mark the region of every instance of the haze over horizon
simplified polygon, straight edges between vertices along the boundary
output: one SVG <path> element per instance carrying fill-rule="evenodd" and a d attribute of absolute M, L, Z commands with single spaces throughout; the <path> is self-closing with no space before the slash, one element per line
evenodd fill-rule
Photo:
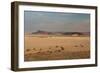
<path fill-rule="evenodd" d="M 33 11 L 24 11 L 24 31 L 25 33 L 30 32 L 35 32 L 39 30 L 43 31 L 54 32 L 90 32 L 90 14 L 76 13 L 70 13 L 54 12 L 49 12 Z"/>

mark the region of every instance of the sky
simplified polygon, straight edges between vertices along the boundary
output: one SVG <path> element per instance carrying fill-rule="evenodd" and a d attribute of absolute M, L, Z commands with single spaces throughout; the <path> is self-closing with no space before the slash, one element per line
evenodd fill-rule
<path fill-rule="evenodd" d="M 90 32 L 90 14 L 80 13 L 69 13 L 65 12 L 67 13 L 59 12 L 51 12 L 35 11 L 24 11 L 24 29 L 25 33 L 30 32 L 35 32 L 39 30 L 43 31 L 54 32 Z"/>

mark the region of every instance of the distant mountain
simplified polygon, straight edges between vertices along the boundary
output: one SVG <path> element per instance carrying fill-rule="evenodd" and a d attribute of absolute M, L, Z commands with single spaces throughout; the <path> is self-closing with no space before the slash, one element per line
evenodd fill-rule
<path fill-rule="evenodd" d="M 39 30 L 35 32 L 32 32 L 32 34 L 53 34 L 51 32 L 43 31 Z"/>
<path fill-rule="evenodd" d="M 51 32 L 39 30 L 35 32 L 32 32 L 32 34 L 38 34 L 51 35 L 90 35 L 90 32 Z"/>

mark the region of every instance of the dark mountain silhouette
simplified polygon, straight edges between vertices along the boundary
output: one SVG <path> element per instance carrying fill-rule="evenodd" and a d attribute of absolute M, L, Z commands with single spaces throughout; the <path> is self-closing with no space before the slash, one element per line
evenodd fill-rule
<path fill-rule="evenodd" d="M 51 32 L 39 30 L 35 32 L 32 32 L 32 34 L 38 34 L 51 35 L 90 35 L 90 32 Z"/>
<path fill-rule="evenodd" d="M 52 34 L 52 32 L 50 32 L 38 30 L 39 31 L 33 32 L 31 33 L 33 34 Z"/>

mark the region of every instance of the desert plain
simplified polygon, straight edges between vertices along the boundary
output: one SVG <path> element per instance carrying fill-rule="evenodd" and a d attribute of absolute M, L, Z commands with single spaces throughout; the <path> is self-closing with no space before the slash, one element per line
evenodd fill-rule
<path fill-rule="evenodd" d="M 24 57 L 24 61 L 37 61 L 52 60 L 66 60 L 81 59 L 85 59 L 90 58 L 90 37 L 88 36 L 56 36 L 40 35 L 34 35 L 30 34 L 32 35 L 25 35 L 24 39 L 25 39 L 24 43 L 25 43 Z"/>

